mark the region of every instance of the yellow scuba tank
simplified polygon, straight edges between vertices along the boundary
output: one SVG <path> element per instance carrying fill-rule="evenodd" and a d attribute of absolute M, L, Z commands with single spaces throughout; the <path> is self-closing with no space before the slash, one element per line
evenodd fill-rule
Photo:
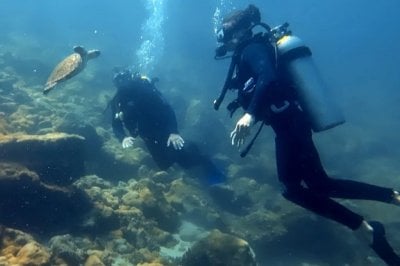
<path fill-rule="evenodd" d="M 311 51 L 300 38 L 292 35 L 288 28 L 289 25 L 286 23 L 275 28 L 271 29 L 271 35 L 276 44 L 279 58 L 279 64 L 285 64 L 285 68 L 298 93 L 300 104 L 304 111 L 309 115 L 313 130 L 318 132 L 332 128 L 345 122 L 344 116 L 339 108 L 335 103 L 329 92 L 329 88 L 325 83 L 320 74 L 313 60 Z"/>

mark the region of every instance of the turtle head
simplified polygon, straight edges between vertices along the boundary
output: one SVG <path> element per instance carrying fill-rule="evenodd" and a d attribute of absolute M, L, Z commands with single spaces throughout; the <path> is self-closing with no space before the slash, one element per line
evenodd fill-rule
<path fill-rule="evenodd" d="M 79 54 L 83 57 L 87 55 L 87 53 L 86 49 L 82 46 L 74 46 L 73 51 L 74 49 L 74 52 Z"/>

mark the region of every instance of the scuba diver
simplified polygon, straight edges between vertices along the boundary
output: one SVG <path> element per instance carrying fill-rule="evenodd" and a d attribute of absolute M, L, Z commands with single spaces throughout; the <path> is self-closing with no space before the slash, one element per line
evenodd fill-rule
<path fill-rule="evenodd" d="M 250 133 L 250 128 L 258 122 L 262 123 L 256 135 L 259 133 L 263 124 L 270 125 L 275 133 L 275 150 L 278 178 L 284 186 L 283 196 L 288 200 L 323 217 L 333 220 L 353 230 L 359 238 L 368 243 L 378 256 L 389 265 L 400 265 L 400 259 L 386 239 L 384 226 L 379 221 L 366 221 L 363 217 L 337 202 L 333 198 L 373 200 L 400 206 L 400 194 L 395 190 L 356 181 L 332 178 L 327 175 L 321 163 L 318 152 L 312 140 L 312 131 L 318 132 L 335 126 L 344 122 L 341 116 L 334 110 L 326 113 L 313 110 L 313 105 L 320 104 L 309 99 L 322 97 L 317 88 L 310 88 L 307 83 L 320 84 L 320 82 L 308 82 L 309 78 L 317 80 L 307 72 L 311 51 L 303 45 L 299 45 L 299 38 L 293 44 L 293 49 L 283 49 L 279 46 L 292 34 L 287 29 L 288 24 L 272 29 L 267 24 L 262 23 L 259 8 L 250 4 L 246 9 L 233 12 L 223 19 L 221 28 L 217 34 L 217 41 L 221 44 L 216 50 L 215 59 L 227 58 L 230 53 L 232 59 L 224 86 L 220 95 L 214 102 L 214 108 L 218 110 L 227 90 L 237 90 L 238 98 L 226 106 L 232 115 L 240 106 L 245 113 L 237 122 L 230 136 L 232 144 L 241 147 Z M 242 154 L 242 158 L 247 153 L 254 141 L 254 137 Z M 255 32 L 255 28 L 261 26 L 264 32 Z"/>
<path fill-rule="evenodd" d="M 174 110 L 170 106 L 150 79 L 128 70 L 122 70 L 114 75 L 113 82 L 117 89 L 117 91 L 110 103 L 112 114 L 112 126 L 114 134 L 122 144 L 123 149 L 132 147 L 135 139 L 138 135 L 143 140 L 156 165 L 162 170 L 165 170 L 175 163 L 179 165 L 184 169 L 193 169 L 199 178 L 201 183 L 207 186 L 209 192 L 215 202 L 221 205 L 228 210 L 234 210 L 240 207 L 243 202 L 243 198 L 236 196 L 231 188 L 225 184 L 226 177 L 211 161 L 206 155 L 202 154 L 195 144 L 189 141 L 185 141 L 179 134 Z"/>

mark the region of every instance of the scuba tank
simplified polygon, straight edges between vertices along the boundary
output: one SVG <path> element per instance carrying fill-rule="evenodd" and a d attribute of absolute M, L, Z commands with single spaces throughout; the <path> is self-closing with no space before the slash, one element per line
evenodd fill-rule
<path fill-rule="evenodd" d="M 277 59 L 277 64 L 280 64 L 280 69 L 286 71 L 291 82 L 294 86 L 302 108 L 310 118 L 312 128 L 314 132 L 320 132 L 332 128 L 345 122 L 343 114 L 332 98 L 328 87 L 323 80 L 312 58 L 312 52 L 304 43 L 301 39 L 293 35 L 288 29 L 289 24 L 285 23 L 276 27 L 271 29 L 267 24 L 261 22 L 253 25 L 250 29 L 260 25 L 267 32 L 256 34 L 257 38 L 262 37 L 266 42 L 270 42 L 276 47 Z M 224 86 L 219 96 L 214 102 L 214 109 L 218 110 L 220 105 L 223 100 L 228 89 L 232 87 L 234 70 L 239 59 L 240 54 L 234 53 L 232 59 Z M 216 49 L 215 60 L 228 58 L 226 48 L 222 45 Z"/>
<path fill-rule="evenodd" d="M 328 87 L 323 80 L 313 60 L 311 51 L 300 38 L 292 35 L 288 28 L 289 24 L 285 23 L 270 30 L 270 36 L 272 41 L 276 43 L 277 51 L 279 60 L 279 64 L 283 64 L 283 68 L 287 71 L 297 93 L 302 108 L 308 115 L 310 119 L 313 131 L 318 132 L 332 128 L 345 122 L 344 117 L 339 108 L 335 103 L 332 98 Z"/>

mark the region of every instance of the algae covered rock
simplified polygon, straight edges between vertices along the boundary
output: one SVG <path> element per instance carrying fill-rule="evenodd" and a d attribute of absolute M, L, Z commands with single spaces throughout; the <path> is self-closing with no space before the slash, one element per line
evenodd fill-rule
<path fill-rule="evenodd" d="M 44 247 L 35 241 L 32 236 L 17 230 L 12 229 L 3 227 L 0 227 L 0 238 L 2 250 L 1 248 L 0 253 L 0 265 L 34 265 L 41 266 L 50 265 L 50 254 L 48 250 Z"/>
<path fill-rule="evenodd" d="M 247 241 L 231 235 L 223 233 L 218 230 L 213 230 L 208 236 L 195 243 L 184 255 L 182 259 L 182 266 L 202 266 L 206 265 L 211 266 L 219 266 L 223 265 L 236 266 L 255 266 L 257 265 L 254 254 Z"/>
<path fill-rule="evenodd" d="M 59 235 L 52 237 L 49 241 L 49 247 L 52 253 L 52 258 L 53 264 L 68 265 L 81 265 L 84 260 L 85 262 L 86 252 L 81 248 L 83 247 L 87 248 L 91 248 L 90 242 L 83 238 L 75 237 L 75 238 L 68 234 L 64 235 Z"/>
<path fill-rule="evenodd" d="M 105 266 L 105 265 L 98 256 L 93 254 L 94 255 L 90 255 L 85 262 L 84 266 Z"/>
<path fill-rule="evenodd" d="M 65 230 L 74 226 L 74 223 L 78 222 L 80 217 L 86 213 L 91 208 L 91 204 L 83 191 L 73 188 L 64 188 L 43 183 L 38 175 L 21 165 L 14 163 L 10 163 L 0 162 L 0 223 L 11 227 L 33 231 L 37 233 Z"/>
<path fill-rule="evenodd" d="M 7 161 L 16 162 L 25 166 L 29 169 L 36 172 L 40 177 L 43 182 L 51 184 L 64 185 L 69 185 L 84 174 L 84 143 L 85 139 L 81 136 L 62 133 L 51 133 L 43 135 L 26 135 L 20 134 L 0 135 L 0 160 Z"/>
<path fill-rule="evenodd" d="M 0 135 L 4 135 L 9 133 L 10 131 L 10 129 L 8 123 L 6 119 L 5 114 L 4 112 L 0 112 Z"/>
<path fill-rule="evenodd" d="M 141 210 L 144 216 L 148 219 L 154 220 L 158 225 L 158 227 L 169 232 L 175 232 L 179 227 L 181 222 L 179 216 L 178 212 L 172 207 L 166 199 L 164 193 L 162 185 L 157 184 L 152 181 L 147 179 L 143 179 L 133 185 L 129 191 L 122 197 L 122 201 L 124 205 L 128 206 L 132 206 L 137 208 Z"/>

